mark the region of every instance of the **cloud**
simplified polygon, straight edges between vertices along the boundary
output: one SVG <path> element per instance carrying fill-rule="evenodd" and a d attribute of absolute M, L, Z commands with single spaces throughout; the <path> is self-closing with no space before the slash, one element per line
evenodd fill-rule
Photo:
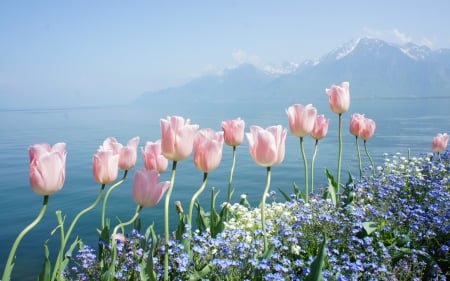
<path fill-rule="evenodd" d="M 362 35 L 366 37 L 371 37 L 383 40 L 390 42 L 399 44 L 414 43 L 427 46 L 431 48 L 433 46 L 433 42 L 427 38 L 423 38 L 419 40 L 417 40 L 405 33 L 396 28 L 384 30 L 380 30 L 374 29 L 368 27 L 364 27 L 362 31 Z"/>
<path fill-rule="evenodd" d="M 251 55 L 244 51 L 244 50 L 239 49 L 232 51 L 232 58 L 238 65 L 247 63 L 250 64 L 257 66 L 255 67 L 263 68 L 265 64 L 262 59 L 255 55 Z"/>
<path fill-rule="evenodd" d="M 245 51 L 241 49 L 237 49 L 232 52 L 232 58 L 234 62 L 238 65 L 243 64 L 250 64 L 262 70 L 270 73 L 279 74 L 291 72 L 297 68 L 298 64 L 293 62 L 285 63 L 281 65 L 275 65 L 264 62 L 259 56 L 255 55 L 249 54 Z"/>

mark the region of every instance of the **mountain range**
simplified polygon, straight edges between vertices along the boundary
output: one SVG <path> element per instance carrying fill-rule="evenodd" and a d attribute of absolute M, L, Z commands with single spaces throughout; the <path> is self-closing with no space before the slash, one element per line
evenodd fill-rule
<path fill-rule="evenodd" d="M 164 104 L 173 104 L 175 99 L 179 105 L 211 103 L 220 104 L 242 102 L 244 103 L 258 101 L 290 103 L 308 99 L 307 103 L 318 98 L 322 99 L 326 88 L 344 81 L 349 81 L 352 99 L 383 98 L 409 98 L 450 97 L 450 49 L 443 49 L 433 50 L 425 46 L 421 46 L 411 43 L 399 45 L 372 38 L 361 38 L 346 43 L 315 60 L 307 60 L 293 68 L 291 63 L 289 71 L 273 73 L 250 64 L 242 64 L 234 68 L 226 69 L 221 75 L 208 75 L 194 79 L 186 84 L 157 91 L 144 93 L 134 102 L 141 105 Z"/>

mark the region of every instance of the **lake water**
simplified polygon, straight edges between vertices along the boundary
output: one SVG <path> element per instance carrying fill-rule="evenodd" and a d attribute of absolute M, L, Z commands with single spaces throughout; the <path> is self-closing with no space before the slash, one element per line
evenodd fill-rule
<path fill-rule="evenodd" d="M 288 128 L 285 108 L 292 104 L 279 102 L 260 102 L 252 105 L 219 104 L 196 108 L 179 106 L 178 108 L 153 106 L 143 107 L 130 106 L 103 108 L 73 108 L 18 110 L 0 110 L 0 269 L 2 273 L 10 247 L 18 233 L 35 218 L 42 204 L 42 198 L 31 191 L 28 181 L 28 145 L 44 142 L 52 144 L 59 142 L 67 142 L 66 182 L 62 190 L 50 197 L 47 212 L 39 225 L 27 234 L 18 248 L 13 280 L 35 280 L 43 260 L 43 243 L 48 239 L 52 256 L 58 249 L 58 232 L 52 236 L 50 231 L 57 226 L 55 211 L 60 209 L 67 217 L 67 226 L 76 213 L 92 203 L 101 187 L 94 182 L 91 174 L 92 156 L 106 137 L 114 136 L 123 144 L 136 135 L 141 138 L 140 147 L 147 141 L 154 141 L 160 138 L 159 120 L 169 115 L 180 115 L 205 128 L 220 130 L 221 120 L 241 117 L 246 123 L 246 132 L 251 124 L 264 127 L 280 124 Z M 368 147 L 376 165 L 382 164 L 383 153 L 393 154 L 399 152 L 406 155 L 410 148 L 412 156 L 429 152 L 432 139 L 439 132 L 450 132 L 450 98 L 408 99 L 386 99 L 352 100 L 350 111 L 343 115 L 343 146 L 342 179 L 346 179 L 347 170 L 357 175 L 357 159 L 353 136 L 348 133 L 349 116 L 353 113 L 362 113 L 376 121 L 377 127 L 374 137 L 368 141 Z M 254 164 L 248 152 L 248 147 L 245 141 L 238 149 L 233 185 L 235 189 L 234 202 L 239 201 L 240 194 L 246 193 L 251 203 L 259 202 L 265 183 L 265 169 Z M 325 96 L 314 103 L 320 113 L 331 119 L 328 136 L 320 142 L 315 165 L 315 187 L 325 186 L 326 181 L 323 173 L 326 167 L 335 175 L 337 163 L 337 116 L 330 111 Z M 293 182 L 303 185 L 303 164 L 299 148 L 299 140 L 288 133 L 285 160 L 281 165 L 273 168 L 271 190 L 277 191 L 279 187 L 286 192 L 291 193 Z M 134 214 L 135 204 L 131 196 L 132 177 L 135 170 L 143 166 L 140 151 L 137 164 L 129 174 L 125 183 L 112 192 L 107 206 L 108 216 L 115 223 L 116 216 L 123 221 L 128 219 Z M 203 174 L 194 167 L 191 158 L 178 163 L 172 201 L 181 200 L 186 210 L 191 196 L 200 185 Z M 231 147 L 224 146 L 223 158 L 220 167 L 209 174 L 207 188 L 200 198 L 205 209 L 209 209 L 209 196 L 212 185 L 220 190 L 218 203 L 225 201 L 228 175 L 231 163 Z M 100 204 L 96 209 L 81 218 L 74 231 L 88 244 L 96 244 L 96 230 L 100 223 Z M 140 216 L 145 226 L 153 222 L 161 235 L 163 214 L 162 201 L 155 208 L 143 210 Z M 314 142 L 308 137 L 304 143 L 309 163 L 312 155 Z M 370 165 L 361 146 L 364 167 Z M 168 171 L 161 175 L 161 180 L 169 180 L 170 166 Z M 172 207 L 171 214 L 175 216 L 175 211 Z M 295 101 L 305 104 L 309 101 Z"/>

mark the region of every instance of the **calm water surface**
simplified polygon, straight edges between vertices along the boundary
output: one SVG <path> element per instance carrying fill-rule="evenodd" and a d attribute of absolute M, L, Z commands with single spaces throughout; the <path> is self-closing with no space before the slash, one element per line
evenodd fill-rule
<path fill-rule="evenodd" d="M 213 105 L 202 108 L 183 108 L 177 109 L 150 107 L 130 107 L 14 110 L 0 110 L 0 264 L 1 273 L 10 248 L 18 233 L 35 218 L 42 204 L 42 198 L 31 191 L 28 181 L 28 145 L 44 142 L 50 143 L 67 142 L 66 180 L 63 189 L 50 197 L 47 212 L 39 225 L 27 234 L 18 248 L 13 280 L 35 280 L 39 273 L 43 257 L 43 243 L 48 240 L 52 257 L 58 249 L 59 236 L 50 232 L 57 226 L 55 211 L 61 209 L 67 220 L 66 228 L 77 212 L 93 203 L 101 187 L 92 180 L 91 167 L 92 156 L 106 137 L 114 136 L 123 144 L 136 135 L 140 137 L 140 148 L 147 141 L 155 141 L 160 138 L 159 120 L 169 115 L 178 115 L 188 118 L 202 128 L 209 127 L 219 131 L 222 120 L 240 117 L 246 122 L 247 130 L 250 125 L 268 126 L 280 124 L 288 128 L 285 110 L 290 104 L 273 103 L 247 106 L 225 105 Z M 352 100 L 351 110 L 343 115 L 343 159 L 342 166 L 343 176 L 348 170 L 357 175 L 357 160 L 354 139 L 348 132 L 348 121 L 351 113 L 362 113 L 378 122 L 374 138 L 368 141 L 368 147 L 376 165 L 382 164 L 383 154 L 400 152 L 406 155 L 409 148 L 413 155 L 429 152 L 433 136 L 439 132 L 450 132 L 450 98 L 430 99 Z M 235 191 L 232 201 L 237 202 L 241 194 L 246 193 L 252 204 L 259 202 L 265 182 L 265 169 L 254 164 L 249 155 L 246 141 L 237 150 L 237 159 L 233 184 Z M 315 165 L 315 187 L 319 188 L 325 184 L 324 169 L 328 168 L 335 174 L 337 163 L 337 116 L 330 112 L 327 101 L 320 101 L 314 104 L 320 113 L 331 119 L 328 136 L 320 142 Z M 303 164 L 299 149 L 299 140 L 288 133 L 285 160 L 281 165 L 273 168 L 271 190 L 281 189 L 289 193 L 293 182 L 303 185 Z M 107 207 L 107 215 L 115 226 L 118 217 L 123 221 L 132 217 L 136 206 L 131 196 L 131 184 L 134 171 L 143 166 L 139 151 L 137 166 L 129 173 L 126 181 L 111 194 Z M 172 201 L 181 200 L 186 210 L 191 196 L 201 183 L 203 174 L 194 168 L 191 158 L 178 163 Z M 231 162 L 231 147 L 224 146 L 223 159 L 220 167 L 209 174 L 207 188 L 200 198 L 205 209 L 209 209 L 209 198 L 211 187 L 216 187 L 220 192 L 218 202 L 222 202 L 226 196 L 227 180 Z M 100 206 L 82 217 L 74 230 L 88 244 L 95 245 L 97 240 L 95 233 L 100 223 Z M 162 230 L 162 201 L 157 207 L 141 211 L 141 218 L 145 226 L 154 222 L 156 229 Z M 304 141 L 308 162 L 312 156 L 314 142 L 308 138 Z M 170 171 L 161 175 L 161 180 L 168 180 Z M 363 155 L 363 166 L 369 165 L 367 158 Z"/>

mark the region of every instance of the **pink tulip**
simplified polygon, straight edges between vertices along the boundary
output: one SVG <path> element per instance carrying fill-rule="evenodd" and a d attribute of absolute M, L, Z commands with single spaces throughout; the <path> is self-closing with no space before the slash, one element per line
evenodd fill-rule
<path fill-rule="evenodd" d="M 186 159 L 191 153 L 193 149 L 193 142 L 195 134 L 198 129 L 199 125 L 191 125 L 189 119 L 184 119 L 183 117 L 175 116 L 170 116 L 166 119 L 161 119 L 160 121 L 162 137 L 161 138 L 161 144 L 162 154 L 168 159 L 174 161 L 180 161 Z"/>
<path fill-rule="evenodd" d="M 102 148 L 106 150 L 112 150 L 114 154 L 120 154 L 120 152 L 123 147 L 123 146 L 121 143 L 117 142 L 116 138 L 112 137 L 109 137 L 105 139 L 102 145 Z"/>
<path fill-rule="evenodd" d="M 277 125 L 279 126 L 274 126 L 264 129 L 258 126 L 251 126 L 250 133 L 245 133 L 249 144 L 249 151 L 251 156 L 255 163 L 259 165 L 264 167 L 268 167 L 275 166 L 281 163 L 284 159 L 285 153 L 285 149 L 286 129 L 283 129 L 281 125 Z"/>
<path fill-rule="evenodd" d="M 326 89 L 326 92 L 328 96 L 329 100 L 329 104 L 332 111 L 333 112 L 337 114 L 341 114 L 348 111 L 350 104 L 349 82 L 343 82 L 340 86 L 334 85 L 332 85 L 330 89 Z"/>
<path fill-rule="evenodd" d="M 364 125 L 364 121 L 365 119 L 364 115 L 356 113 L 351 115 L 350 120 L 349 130 L 351 134 L 355 136 L 359 136 L 361 130 Z"/>
<path fill-rule="evenodd" d="M 328 130 L 329 120 L 324 117 L 324 115 L 317 115 L 314 123 L 314 127 L 310 134 L 313 139 L 318 140 L 322 139 L 323 138 L 327 135 Z"/>
<path fill-rule="evenodd" d="M 232 120 L 227 120 L 222 122 L 221 126 L 224 133 L 224 140 L 227 145 L 232 146 L 237 146 L 241 144 L 243 142 L 245 126 L 245 122 L 239 118 Z"/>
<path fill-rule="evenodd" d="M 48 144 L 36 144 L 29 147 L 29 158 L 30 162 L 29 169 L 29 180 L 33 191 L 38 194 L 43 195 L 50 195 L 60 190 L 63 185 L 65 180 L 66 144 L 64 143 L 57 143 L 52 147 Z"/>
<path fill-rule="evenodd" d="M 142 155 L 144 163 L 145 168 L 148 170 L 156 170 L 160 173 L 164 172 L 167 168 L 168 164 L 168 159 L 163 156 L 161 152 L 161 142 L 162 141 L 158 140 L 156 142 L 152 142 L 150 141 L 146 142 L 145 146 L 142 150 Z"/>
<path fill-rule="evenodd" d="M 149 170 L 142 168 L 135 172 L 132 190 L 132 194 L 133 198 L 138 205 L 144 207 L 152 207 L 156 205 L 160 200 L 165 192 L 169 187 L 170 181 L 158 182 L 159 178 L 159 173 L 155 170 Z"/>
<path fill-rule="evenodd" d="M 316 108 L 309 104 L 305 106 L 298 104 L 294 104 L 287 109 L 286 112 L 287 113 L 290 130 L 292 134 L 298 137 L 304 137 L 311 133 L 314 127 L 314 123 L 316 118 L 317 112 Z"/>
<path fill-rule="evenodd" d="M 375 131 L 376 125 L 375 121 L 371 119 L 365 118 L 364 119 L 364 124 L 361 128 L 359 135 L 359 137 L 365 141 L 366 140 L 370 139 L 373 135 Z"/>
<path fill-rule="evenodd" d="M 140 138 L 138 137 L 134 137 L 128 141 L 127 145 L 121 148 L 120 150 L 119 157 L 119 161 L 118 165 L 119 169 L 125 170 L 129 170 L 133 168 L 135 166 L 137 158 L 137 147 L 139 143 Z"/>
<path fill-rule="evenodd" d="M 193 159 L 195 167 L 201 171 L 205 173 L 210 172 L 218 167 L 222 158 L 222 154 L 224 139 L 224 132 L 216 132 L 211 129 L 203 129 L 198 131 L 194 139 L 193 150 Z"/>
<path fill-rule="evenodd" d="M 446 149 L 447 145 L 448 145 L 449 135 L 446 133 L 439 133 L 433 138 L 432 147 L 432 151 L 435 152 L 440 152 Z"/>
<path fill-rule="evenodd" d="M 93 157 L 93 163 L 92 168 L 94 180 L 98 183 L 103 184 L 107 184 L 111 183 L 117 179 L 118 173 L 119 154 L 115 154 L 113 150 L 109 149 L 105 149 L 101 146 L 97 151 L 97 152 Z"/>

